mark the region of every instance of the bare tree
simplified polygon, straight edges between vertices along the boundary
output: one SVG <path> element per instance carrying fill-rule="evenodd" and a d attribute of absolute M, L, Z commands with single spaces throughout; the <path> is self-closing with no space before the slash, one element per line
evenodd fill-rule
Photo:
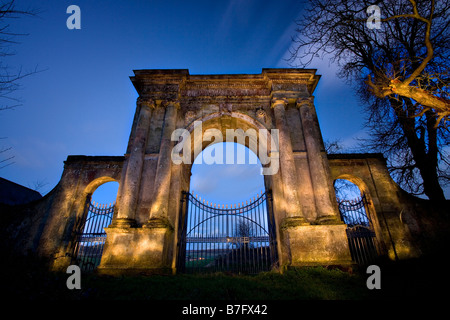
<path fill-rule="evenodd" d="M 449 160 L 444 148 L 450 145 L 448 125 L 449 115 L 449 70 L 450 40 L 449 25 L 450 1 L 414 0 L 361 1 L 357 0 L 310 0 L 310 5 L 302 19 L 298 21 L 298 27 L 290 62 L 305 67 L 317 57 L 329 56 L 332 62 L 338 64 L 340 77 L 355 85 L 356 91 L 366 106 L 367 115 L 366 124 L 371 129 L 371 139 L 365 142 L 365 149 L 383 153 L 388 160 L 388 166 L 394 177 L 406 190 L 415 194 L 425 193 L 429 199 L 439 201 L 445 199 L 441 184 L 449 183 Z M 380 29 L 370 29 L 367 24 L 369 15 L 367 9 L 374 4 L 380 9 Z"/>
<path fill-rule="evenodd" d="M 12 47 L 18 43 L 16 38 L 27 35 L 11 31 L 9 22 L 15 19 L 27 16 L 35 16 L 38 10 L 27 8 L 29 9 L 18 8 L 14 0 L 0 1 L 0 102 L 0 111 L 12 109 L 20 105 L 20 99 L 12 95 L 20 86 L 20 80 L 39 71 L 36 68 L 30 71 L 24 72 L 20 66 L 15 68 L 8 66 L 6 62 L 6 58 L 14 54 Z M 14 156 L 9 154 L 11 147 L 3 146 L 0 149 L 0 169 L 15 163 L 13 161 Z M 0 137 L 1 141 L 7 137 Z"/>
<path fill-rule="evenodd" d="M 246 249 L 250 247 L 251 245 L 248 241 L 243 238 L 248 238 L 254 236 L 254 228 L 253 224 L 249 221 L 243 218 L 241 218 L 237 223 L 235 233 L 235 237 L 240 239 L 235 243 L 238 248 L 242 249 Z"/>
<path fill-rule="evenodd" d="M 339 139 L 336 139 L 332 140 L 328 140 L 324 141 L 324 144 L 325 150 L 327 154 L 331 154 L 342 153 L 343 151 L 343 147 L 340 140 Z"/>

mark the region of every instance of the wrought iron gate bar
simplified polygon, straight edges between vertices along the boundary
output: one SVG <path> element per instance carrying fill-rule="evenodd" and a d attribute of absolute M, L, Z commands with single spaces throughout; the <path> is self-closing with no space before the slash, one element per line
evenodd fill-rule
<path fill-rule="evenodd" d="M 211 236 L 201 237 L 192 237 L 192 236 L 186 238 L 186 242 L 189 243 L 199 243 L 203 242 L 210 243 L 224 243 L 228 242 L 232 243 L 241 242 L 268 242 L 269 240 L 269 236 L 247 237 L 230 237 L 226 236 L 220 237 L 216 236 L 216 237 Z"/>
<path fill-rule="evenodd" d="M 376 245 L 376 238 L 371 221 L 368 216 L 366 211 L 368 202 L 366 197 L 363 193 L 361 197 L 353 200 L 343 200 L 337 199 L 340 213 L 343 221 L 347 226 L 347 231 L 346 229 L 352 259 L 357 263 L 361 265 L 365 265 L 373 262 L 378 257 L 378 253 Z"/>
<path fill-rule="evenodd" d="M 84 271 L 92 271 L 100 262 L 104 244 L 106 240 L 106 233 L 103 229 L 110 225 L 114 213 L 115 203 L 109 204 L 110 205 L 92 202 L 88 202 L 83 216 L 80 220 L 75 231 L 75 243 L 72 258 L 73 259 L 72 263 L 77 265 Z"/>
<path fill-rule="evenodd" d="M 271 201 L 270 192 L 264 193 L 253 198 L 253 201 L 228 206 L 212 203 L 184 191 L 182 199 L 182 215 L 185 219 L 180 221 L 180 236 L 178 262 L 177 268 L 182 271 L 191 272 L 205 272 L 224 271 L 254 273 L 270 269 L 272 265 L 276 260 L 276 255 L 273 251 L 275 238 L 271 230 L 272 212 L 267 202 Z"/>

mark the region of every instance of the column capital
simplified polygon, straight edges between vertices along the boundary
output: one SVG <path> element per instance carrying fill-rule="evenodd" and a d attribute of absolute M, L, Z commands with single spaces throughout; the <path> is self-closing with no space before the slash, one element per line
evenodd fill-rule
<path fill-rule="evenodd" d="M 169 106 L 170 105 L 176 106 L 175 107 L 176 109 L 180 109 L 180 102 L 177 100 L 162 100 L 161 102 L 161 106 L 165 108 Z"/>
<path fill-rule="evenodd" d="M 307 97 L 299 97 L 296 102 L 296 104 L 297 108 L 301 108 L 303 106 L 312 107 L 314 104 L 314 96 L 311 96 Z"/>
<path fill-rule="evenodd" d="M 284 105 L 282 106 L 286 107 L 288 103 L 288 99 L 286 98 L 274 98 L 276 97 L 272 98 L 271 103 L 271 107 L 274 108 L 278 105 Z"/>
<path fill-rule="evenodd" d="M 142 97 L 138 97 L 136 101 L 136 104 L 140 106 L 146 106 L 152 109 L 154 109 L 156 105 L 155 101 L 152 99 L 147 99 Z"/>

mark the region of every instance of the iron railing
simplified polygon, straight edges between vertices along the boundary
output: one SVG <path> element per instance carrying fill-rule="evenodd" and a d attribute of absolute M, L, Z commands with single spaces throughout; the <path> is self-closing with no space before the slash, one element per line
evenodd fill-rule
<path fill-rule="evenodd" d="M 183 192 L 182 203 L 182 215 L 180 231 L 178 270 L 186 272 L 212 272 L 255 273 L 270 270 L 277 260 L 275 241 L 275 233 L 270 192 L 262 193 L 249 202 L 229 206 L 213 204 L 187 192 Z"/>
<path fill-rule="evenodd" d="M 337 199 L 340 213 L 342 219 L 347 226 L 347 233 L 350 251 L 353 260 L 360 265 L 366 265 L 372 263 L 377 259 L 378 255 L 376 240 L 376 235 L 374 231 L 372 223 L 367 213 L 367 206 L 368 204 L 366 196 L 362 193 L 361 197 L 351 200 L 343 200 Z"/>
<path fill-rule="evenodd" d="M 72 258 L 73 259 L 72 263 L 78 265 L 82 271 L 93 271 L 100 263 L 104 245 L 106 240 L 106 232 L 103 230 L 110 225 L 113 215 L 115 207 L 115 204 L 101 204 L 93 202 L 88 202 L 83 216 L 75 231 L 75 243 Z"/>

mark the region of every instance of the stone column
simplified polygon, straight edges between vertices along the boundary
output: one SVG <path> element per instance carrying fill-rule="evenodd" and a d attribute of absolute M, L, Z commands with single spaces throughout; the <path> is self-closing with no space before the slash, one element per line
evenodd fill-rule
<path fill-rule="evenodd" d="M 341 223 L 338 213 L 335 207 L 331 202 L 331 194 L 333 193 L 330 187 L 324 155 L 321 150 L 321 139 L 320 132 L 317 132 L 317 128 L 313 114 L 312 107 L 314 109 L 313 98 L 312 96 L 307 98 L 299 98 L 297 101 L 297 106 L 300 110 L 300 112 L 309 165 L 317 211 L 316 223 L 323 224 L 328 224 Z"/>
<path fill-rule="evenodd" d="M 171 136 L 176 127 L 177 112 L 180 106 L 178 102 L 170 101 L 172 102 L 163 102 L 162 105 L 166 108 L 164 120 L 164 126 L 162 134 L 156 173 L 155 182 L 155 191 L 150 212 L 150 218 L 144 227 L 166 227 L 170 226 L 168 219 L 168 205 L 170 193 L 171 173 L 172 162 L 171 155 L 173 144 L 171 140 Z"/>
<path fill-rule="evenodd" d="M 128 157 L 124 177 L 122 178 L 123 184 L 121 190 L 119 207 L 116 218 L 113 222 L 113 226 L 130 227 L 136 225 L 135 214 L 138 198 L 141 181 L 141 176 L 143 165 L 148 133 L 152 111 L 154 109 L 154 105 L 153 101 L 147 101 L 139 97 L 137 102 L 139 113 L 135 134 Z"/>
<path fill-rule="evenodd" d="M 286 213 L 286 223 L 291 224 L 293 223 L 297 225 L 308 224 L 303 215 L 297 192 L 298 192 L 297 177 L 289 130 L 286 122 L 285 113 L 285 108 L 287 105 L 287 100 L 274 98 L 272 101 L 272 106 L 274 113 L 276 123 L 276 127 L 279 131 L 279 151 L 280 159 L 281 177 L 283 186 L 285 202 L 283 206 Z"/>

